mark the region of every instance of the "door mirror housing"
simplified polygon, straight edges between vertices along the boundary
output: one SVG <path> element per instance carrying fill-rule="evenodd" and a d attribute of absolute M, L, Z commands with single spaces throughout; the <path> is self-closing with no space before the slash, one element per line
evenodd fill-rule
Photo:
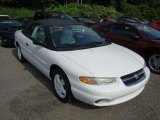
<path fill-rule="evenodd" d="M 34 39 L 33 44 L 43 46 L 45 47 L 44 43 L 40 40 L 35 40 Z"/>

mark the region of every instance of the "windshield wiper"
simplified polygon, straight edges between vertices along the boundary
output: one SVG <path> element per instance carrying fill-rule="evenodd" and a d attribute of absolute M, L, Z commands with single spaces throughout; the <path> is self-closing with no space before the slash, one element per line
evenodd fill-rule
<path fill-rule="evenodd" d="M 58 46 L 61 47 L 68 48 L 75 47 L 82 47 L 80 45 L 72 44 L 62 44 Z"/>
<path fill-rule="evenodd" d="M 97 46 L 106 45 L 108 43 L 106 42 L 92 42 L 84 45 L 85 46 Z"/>
<path fill-rule="evenodd" d="M 80 48 L 93 47 L 97 47 L 107 45 L 111 43 L 106 41 L 101 42 L 97 41 L 99 42 L 91 42 L 87 44 L 82 45 L 74 44 L 62 44 L 57 47 L 60 48 L 66 48 L 69 49 L 67 48 L 71 49 Z"/>

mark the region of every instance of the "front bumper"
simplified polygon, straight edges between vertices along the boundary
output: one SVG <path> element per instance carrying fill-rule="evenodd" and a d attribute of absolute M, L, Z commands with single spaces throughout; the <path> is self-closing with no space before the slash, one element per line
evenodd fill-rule
<path fill-rule="evenodd" d="M 6 44 L 9 45 L 14 45 L 14 35 L 10 34 L 6 34 L 6 35 L 1 37 L 1 39 L 3 39 Z"/>
<path fill-rule="evenodd" d="M 145 66 L 144 71 L 146 75 L 146 76 L 144 80 L 139 82 L 139 83 L 127 87 L 122 81 L 120 78 L 118 78 L 116 83 L 107 85 L 87 85 L 82 83 L 80 84 L 70 85 L 73 87 L 71 87 L 73 95 L 75 98 L 86 103 L 96 106 L 109 106 L 114 105 L 125 102 L 129 100 L 134 98 L 142 92 L 146 84 L 150 77 L 150 72 L 148 68 L 146 67 Z"/>

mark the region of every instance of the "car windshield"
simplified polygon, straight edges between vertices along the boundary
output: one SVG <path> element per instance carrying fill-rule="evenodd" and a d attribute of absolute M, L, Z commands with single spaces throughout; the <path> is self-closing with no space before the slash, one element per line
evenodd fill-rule
<path fill-rule="evenodd" d="M 157 30 L 149 26 L 143 24 L 139 24 L 135 26 L 137 27 L 136 28 L 142 32 L 148 39 L 153 40 L 160 40 L 160 32 Z"/>
<path fill-rule="evenodd" d="M 100 36 L 94 31 L 91 29 L 81 25 L 65 25 L 67 26 L 55 27 L 49 27 L 50 34 L 52 41 L 54 47 L 59 48 L 64 50 L 65 49 L 81 49 L 94 47 L 103 46 L 109 44 L 105 39 Z"/>

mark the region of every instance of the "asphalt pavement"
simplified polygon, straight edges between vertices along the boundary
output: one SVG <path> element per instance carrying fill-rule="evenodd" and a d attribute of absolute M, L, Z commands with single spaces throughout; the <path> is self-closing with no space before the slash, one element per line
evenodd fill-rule
<path fill-rule="evenodd" d="M 145 88 L 143 92 L 135 98 L 127 102 L 118 105 L 107 107 L 95 107 L 81 102 L 77 100 L 73 100 L 66 104 L 60 102 L 55 96 L 53 92 L 52 86 L 50 82 L 47 78 L 28 62 L 22 64 L 17 60 L 16 56 L 16 52 L 15 48 L 6 48 L 0 47 L 0 120 L 160 120 L 160 75 L 152 74 L 150 79 Z"/>

